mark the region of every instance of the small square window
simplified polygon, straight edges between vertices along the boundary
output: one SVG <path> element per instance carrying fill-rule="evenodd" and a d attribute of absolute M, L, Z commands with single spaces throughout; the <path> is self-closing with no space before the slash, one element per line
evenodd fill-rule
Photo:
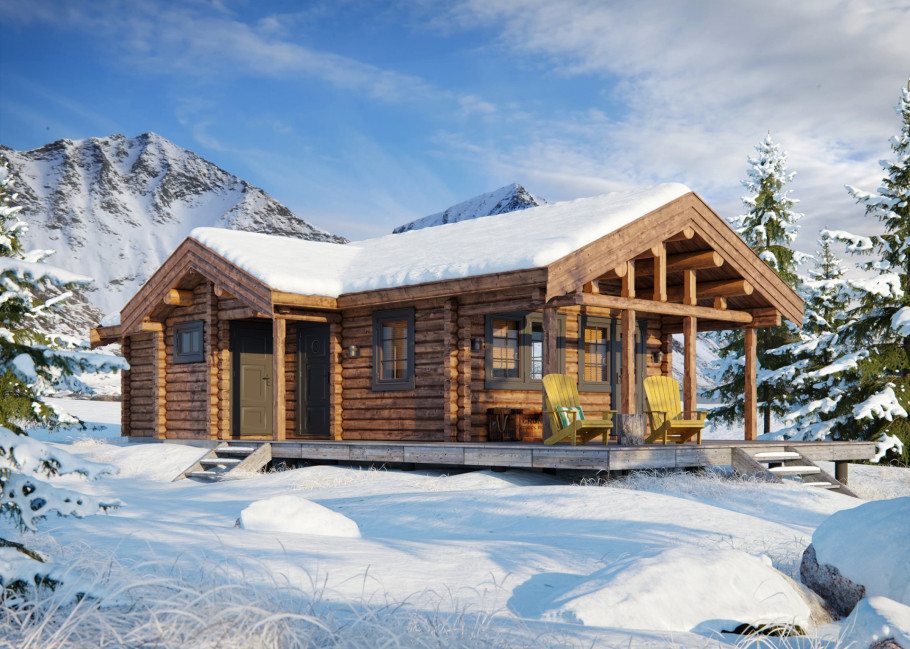
<path fill-rule="evenodd" d="M 186 363 L 201 362 L 204 360 L 203 345 L 203 320 L 186 322 L 176 324 L 174 328 L 174 363 Z"/>

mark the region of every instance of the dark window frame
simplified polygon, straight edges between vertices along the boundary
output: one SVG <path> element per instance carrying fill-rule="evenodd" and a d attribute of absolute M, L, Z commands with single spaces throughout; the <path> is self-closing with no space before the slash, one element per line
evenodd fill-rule
<path fill-rule="evenodd" d="M 610 317 L 600 317 L 581 314 L 579 318 L 578 341 L 578 388 L 580 392 L 612 393 L 615 380 L 616 369 L 619 358 L 619 351 L 616 339 L 617 319 Z M 585 338 L 585 332 L 586 328 L 602 328 L 608 330 L 608 376 L 607 381 L 587 381 L 585 377 L 586 373 L 586 362 L 587 352 Z"/>
<path fill-rule="evenodd" d="M 178 323 L 174 325 L 173 354 L 173 363 L 180 364 L 202 362 L 205 360 L 204 340 L 204 320 L 192 320 Z M 182 350 L 181 336 L 188 333 L 193 334 L 198 333 L 199 337 L 199 350 L 196 352 L 187 352 Z"/>
<path fill-rule="evenodd" d="M 580 314 L 578 336 L 578 387 L 580 392 L 611 394 L 611 400 L 614 409 L 619 410 L 622 362 L 621 318 L 615 317 L 591 316 Z M 610 383 L 584 381 L 585 354 L 584 343 L 584 331 L 587 326 L 610 328 Z M 636 382 L 636 406 L 639 411 L 644 409 L 643 389 L 639 389 L 647 371 L 647 320 L 637 319 L 634 327 L 639 340 L 634 344 L 635 354 L 635 364 L 633 375 Z"/>
<path fill-rule="evenodd" d="M 415 310 L 414 307 L 373 312 L 372 317 L 372 391 L 394 391 L 413 390 L 415 386 Z M 406 321 L 407 343 L 407 356 L 404 376 L 399 379 L 381 379 L 381 371 L 380 355 L 382 344 L 382 322 L 404 319 Z"/>
<path fill-rule="evenodd" d="M 542 312 L 512 312 L 486 315 L 484 337 L 485 344 L 484 361 L 484 388 L 491 390 L 541 390 L 543 380 L 531 378 L 532 368 L 532 333 L 534 324 L 542 324 Z M 493 369 L 493 319 L 505 319 L 519 322 L 519 376 L 515 378 L 494 377 L 492 373 Z M 559 371 L 565 373 L 565 356 L 566 322 L 565 315 L 559 313 L 558 322 L 557 342 Z"/>

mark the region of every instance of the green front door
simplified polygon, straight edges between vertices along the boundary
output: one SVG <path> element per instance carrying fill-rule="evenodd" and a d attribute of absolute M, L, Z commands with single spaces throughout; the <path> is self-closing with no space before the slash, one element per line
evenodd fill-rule
<path fill-rule="evenodd" d="M 329 343 L 329 324 L 302 322 L 297 324 L 298 358 L 298 377 L 297 381 L 298 391 L 297 435 L 303 437 L 319 437 L 328 438 L 330 434 L 330 400 L 329 377 L 330 366 Z"/>
<path fill-rule="evenodd" d="M 271 436 L 273 415 L 272 390 L 273 367 L 272 358 L 272 329 L 269 323 L 233 322 L 230 329 L 233 372 L 233 386 L 232 431 L 234 436 Z"/>

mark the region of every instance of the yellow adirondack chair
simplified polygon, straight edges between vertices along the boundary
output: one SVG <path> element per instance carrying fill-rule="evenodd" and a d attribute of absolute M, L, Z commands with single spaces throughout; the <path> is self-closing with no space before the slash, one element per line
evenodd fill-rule
<path fill-rule="evenodd" d="M 708 411 L 686 412 L 682 411 L 678 381 L 670 377 L 653 376 L 644 379 L 643 384 L 648 408 L 647 413 L 650 421 L 651 433 L 646 439 L 646 443 L 661 442 L 666 445 L 668 440 L 683 444 L 695 434 L 698 445 L 701 443 L 701 433 Z"/>
<path fill-rule="evenodd" d="M 553 433 L 544 443 L 548 445 L 567 440 L 572 445 L 587 442 L 599 436 L 603 437 L 601 442 L 606 445 L 613 426 L 612 419 L 613 410 L 602 411 L 602 419 L 578 419 L 579 413 L 582 413 L 576 381 L 564 374 L 550 374 L 543 377 L 543 384 L 545 400 L 545 414 L 549 415 Z M 560 415 L 564 418 L 562 422 Z"/>

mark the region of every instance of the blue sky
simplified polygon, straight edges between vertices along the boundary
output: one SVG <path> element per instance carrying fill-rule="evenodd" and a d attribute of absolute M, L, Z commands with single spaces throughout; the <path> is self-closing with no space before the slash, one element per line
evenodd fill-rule
<path fill-rule="evenodd" d="M 888 140 L 900 127 L 892 108 L 910 73 L 910 8 L 906 2 L 753 2 L 628 2 L 488 0 L 385 2 L 257 2 L 250 0 L 189 0 L 178 2 L 0 0 L 0 144 L 28 150 L 57 139 L 156 132 L 267 191 L 302 217 L 330 231 L 356 239 L 386 233 L 396 225 L 514 181 L 553 202 L 664 181 L 684 181 L 724 216 L 740 213 L 747 156 L 768 130 L 790 156 L 790 168 L 798 173 L 791 189 L 805 215 L 798 247 L 811 253 L 817 230 L 824 225 L 862 231 L 862 210 L 845 194 L 844 183 L 874 191 L 882 175 L 877 161 L 889 156 Z"/>

